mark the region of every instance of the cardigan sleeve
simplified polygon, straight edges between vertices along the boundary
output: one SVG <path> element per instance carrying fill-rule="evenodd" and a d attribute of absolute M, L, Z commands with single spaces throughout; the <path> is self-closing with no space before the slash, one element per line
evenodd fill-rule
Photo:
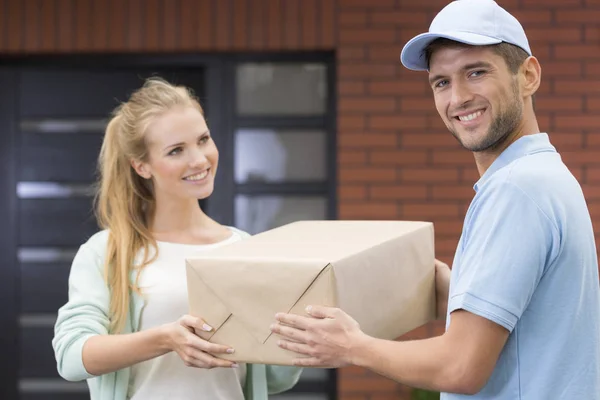
<path fill-rule="evenodd" d="M 69 381 L 78 381 L 94 377 L 85 370 L 82 358 L 82 351 L 85 341 L 92 336 L 107 334 L 109 327 L 109 290 L 103 277 L 103 266 L 101 252 L 96 248 L 100 241 L 97 236 L 92 238 L 80 247 L 72 263 L 68 284 L 68 302 L 58 310 L 58 314 L 54 329 L 52 344 L 54 351 L 59 375 Z"/>
<path fill-rule="evenodd" d="M 267 385 L 269 395 L 270 394 L 277 394 L 288 390 L 294 387 L 297 383 L 303 370 L 301 367 L 284 366 L 266 365 Z"/>

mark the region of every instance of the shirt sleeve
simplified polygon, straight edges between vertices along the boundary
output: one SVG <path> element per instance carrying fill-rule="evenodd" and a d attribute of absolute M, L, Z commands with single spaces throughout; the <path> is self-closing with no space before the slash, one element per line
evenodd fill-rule
<path fill-rule="evenodd" d="M 83 346 L 88 338 L 95 335 L 107 334 L 110 322 L 108 317 L 109 291 L 102 274 L 102 259 L 88 243 L 81 246 L 73 261 L 69 278 L 69 291 L 67 303 L 58 310 L 58 314 L 54 329 L 54 336 L 52 343 L 54 349 L 59 375 L 69 381 L 78 381 L 94 377 L 85 368 L 82 358 Z"/>
<path fill-rule="evenodd" d="M 511 182 L 505 182 L 487 190 L 486 194 L 472 205 L 473 214 L 465 232 L 457 268 L 453 271 L 451 291 L 448 308 L 449 313 L 462 309 L 490 320 L 504 327 L 511 332 L 527 307 L 548 265 L 553 261 L 557 254 L 560 242 L 557 226 L 524 191 Z"/>

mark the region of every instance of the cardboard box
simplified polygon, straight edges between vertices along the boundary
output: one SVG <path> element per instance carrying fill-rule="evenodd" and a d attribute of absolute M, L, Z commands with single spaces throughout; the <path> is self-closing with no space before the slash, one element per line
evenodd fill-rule
<path fill-rule="evenodd" d="M 204 318 L 214 329 L 211 333 L 199 333 L 205 340 L 234 347 L 235 354 L 219 356 L 239 362 L 291 365 L 291 360 L 300 356 L 277 346 L 278 336 L 269 331 L 277 312 L 289 312 L 305 316 L 305 307 L 310 304 L 340 307 L 358 321 L 365 333 L 382 339 L 393 339 L 435 318 L 435 296 L 434 239 L 433 224 L 428 222 L 396 221 L 303 221 L 289 224 L 222 247 L 207 251 L 187 260 L 187 277 L 190 314 Z"/>

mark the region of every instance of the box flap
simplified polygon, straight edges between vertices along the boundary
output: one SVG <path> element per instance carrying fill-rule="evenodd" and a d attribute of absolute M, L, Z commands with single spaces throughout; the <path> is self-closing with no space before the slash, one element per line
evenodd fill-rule
<path fill-rule="evenodd" d="M 327 264 L 320 260 L 310 260 L 246 258 L 236 259 L 219 257 L 213 258 L 204 255 L 188 259 L 188 290 L 190 294 L 190 302 L 194 302 L 194 291 L 209 289 L 214 295 L 216 308 L 222 311 L 210 311 L 211 317 L 199 315 L 210 324 L 221 324 L 229 317 L 239 319 L 259 343 L 264 343 L 271 334 L 270 327 L 277 312 L 288 312 L 310 286 Z M 190 303 L 192 309 L 196 306 Z"/>

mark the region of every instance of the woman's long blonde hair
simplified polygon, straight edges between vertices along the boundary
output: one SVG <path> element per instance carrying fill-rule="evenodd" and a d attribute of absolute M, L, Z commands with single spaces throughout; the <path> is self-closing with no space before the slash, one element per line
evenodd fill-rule
<path fill-rule="evenodd" d="M 176 107 L 194 107 L 203 114 L 202 107 L 189 89 L 171 84 L 160 78 L 155 77 L 147 79 L 143 86 L 132 94 L 127 102 L 121 104 L 115 109 L 107 126 L 98 161 L 98 174 L 97 191 L 94 201 L 96 218 L 100 227 L 109 231 L 104 268 L 104 275 L 110 290 L 110 332 L 119 333 L 124 327 L 128 315 L 131 292 L 140 293 L 137 280 L 131 281 L 131 274 L 135 267 L 139 270 L 155 259 L 157 252 L 151 257 L 151 249 L 157 250 L 156 243 L 149 229 L 149 224 L 156 207 L 152 181 L 140 177 L 131 165 L 131 160 L 148 161 L 148 154 L 145 134 L 153 119 Z M 142 261 L 135 265 L 139 252 L 144 251 Z"/>

